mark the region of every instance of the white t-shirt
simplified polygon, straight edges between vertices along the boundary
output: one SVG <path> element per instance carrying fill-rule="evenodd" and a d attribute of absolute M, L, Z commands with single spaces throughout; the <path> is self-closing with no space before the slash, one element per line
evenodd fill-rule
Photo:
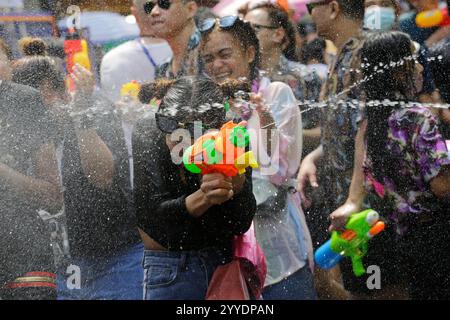
<path fill-rule="evenodd" d="M 101 64 L 101 83 L 104 93 L 113 101 L 118 101 L 120 98 L 120 91 L 123 85 L 132 81 L 142 82 L 154 80 L 155 75 L 155 68 L 151 61 L 147 56 L 141 45 L 141 43 L 146 47 L 155 64 L 159 66 L 172 56 L 172 52 L 169 45 L 165 42 L 154 44 L 147 44 L 139 38 L 125 43 L 112 50 L 105 55 Z"/>

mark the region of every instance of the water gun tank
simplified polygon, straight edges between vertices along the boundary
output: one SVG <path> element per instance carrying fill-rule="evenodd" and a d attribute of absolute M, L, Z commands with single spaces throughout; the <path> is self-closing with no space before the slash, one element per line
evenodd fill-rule
<path fill-rule="evenodd" d="M 332 269 L 334 267 L 339 263 L 343 256 L 339 253 L 335 253 L 331 248 L 331 240 L 329 240 L 319 248 L 315 253 L 315 261 L 318 266 L 323 269 L 326 270 Z"/>

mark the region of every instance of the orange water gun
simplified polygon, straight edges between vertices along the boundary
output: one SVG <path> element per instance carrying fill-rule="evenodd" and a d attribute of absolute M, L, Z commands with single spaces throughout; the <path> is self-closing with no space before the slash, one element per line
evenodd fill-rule
<path fill-rule="evenodd" d="M 250 136 L 246 128 L 246 123 L 242 121 L 239 125 L 230 121 L 223 126 L 219 131 L 208 133 L 197 139 L 195 143 L 184 152 L 183 161 L 186 169 L 195 174 L 203 174 L 220 173 L 227 177 L 232 177 L 246 173 L 247 167 L 257 168 L 259 167 L 252 151 L 245 152 L 250 143 Z"/>

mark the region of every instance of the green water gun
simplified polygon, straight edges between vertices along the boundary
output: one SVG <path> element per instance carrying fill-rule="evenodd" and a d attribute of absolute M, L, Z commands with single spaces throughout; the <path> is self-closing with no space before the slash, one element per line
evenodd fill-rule
<path fill-rule="evenodd" d="M 380 220 L 378 213 L 371 209 L 359 213 L 353 214 L 349 219 L 346 225 L 346 230 L 343 232 L 334 231 L 330 239 L 317 250 L 315 254 L 315 262 L 323 269 L 331 269 L 337 265 L 343 257 L 347 257 L 351 258 L 354 275 L 359 276 L 365 275 L 366 271 L 363 264 L 362 259 L 366 254 L 368 249 L 368 241 L 384 230 L 385 226 L 384 222 Z"/>

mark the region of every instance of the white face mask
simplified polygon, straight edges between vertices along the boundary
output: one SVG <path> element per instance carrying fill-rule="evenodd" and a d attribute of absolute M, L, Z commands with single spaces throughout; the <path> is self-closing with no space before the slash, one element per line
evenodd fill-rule
<path fill-rule="evenodd" d="M 364 27 L 371 30 L 383 30 L 387 31 L 392 29 L 396 19 L 395 11 L 393 8 L 376 6 L 367 7 L 365 11 L 364 23 Z"/>

